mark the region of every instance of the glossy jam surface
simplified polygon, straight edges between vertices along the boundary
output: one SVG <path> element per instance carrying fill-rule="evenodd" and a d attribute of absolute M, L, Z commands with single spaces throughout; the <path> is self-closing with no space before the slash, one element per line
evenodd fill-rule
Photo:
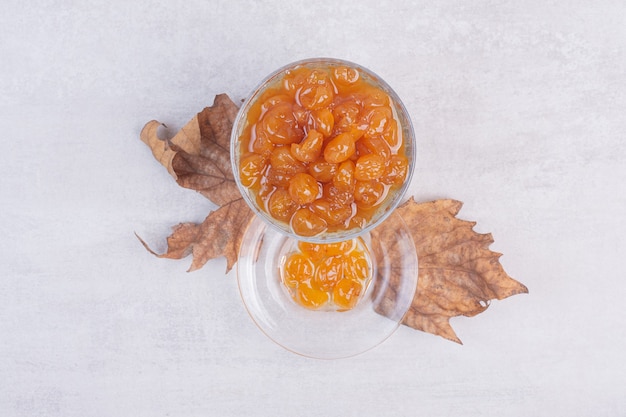
<path fill-rule="evenodd" d="M 405 182 L 408 172 L 409 162 L 404 150 L 402 134 L 392 101 L 388 94 L 365 79 L 356 68 L 345 66 L 310 67 L 301 65 L 285 72 L 282 78 L 261 93 L 248 110 L 246 124 L 239 138 L 239 175 L 242 185 L 251 190 L 258 206 L 276 220 L 287 224 L 292 232 L 303 237 L 317 236 L 325 232 L 333 232 L 365 227 L 385 200 Z M 322 295 L 311 293 L 306 296 L 314 304 Z"/>
<path fill-rule="evenodd" d="M 325 310 L 345 311 L 354 308 L 363 295 L 371 279 L 372 273 L 370 256 L 361 238 L 357 238 L 336 243 L 324 244 L 309 243 L 300 241 L 296 250 L 287 255 L 280 269 L 281 279 L 294 301 L 305 308 L 316 310 L 320 309 Z"/>

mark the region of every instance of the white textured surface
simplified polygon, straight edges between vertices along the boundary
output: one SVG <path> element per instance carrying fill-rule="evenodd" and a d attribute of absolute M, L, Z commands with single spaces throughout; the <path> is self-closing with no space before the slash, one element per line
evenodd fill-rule
<path fill-rule="evenodd" d="M 0 18 L 0 128 L 3 152 L 0 179 L 0 416 L 421 416 L 626 416 L 626 323 L 624 318 L 626 234 L 626 3 L 622 1 L 313 1 L 270 2 L 202 1 L 4 1 Z M 528 286 L 531 293 L 496 302 L 478 317 L 452 319 L 463 346 L 404 327 L 380 347 L 352 359 L 331 362 L 307 359 L 288 353 L 264 337 L 247 316 L 239 298 L 234 273 L 224 275 L 224 259 L 212 261 L 200 272 L 185 273 L 190 261 L 158 260 L 145 252 L 132 233 L 136 231 L 158 246 L 177 221 L 201 221 L 213 205 L 195 193 L 178 188 L 137 137 L 143 124 L 154 117 L 168 125 L 172 134 L 222 91 L 241 100 L 262 76 L 287 62 L 311 56 L 331 56 L 359 62 L 383 76 L 399 93 L 412 115 L 419 140 L 418 168 L 410 192 L 420 201 L 449 196 L 466 202 L 460 217 L 477 221 L 478 232 L 492 232 L 505 270 Z"/>

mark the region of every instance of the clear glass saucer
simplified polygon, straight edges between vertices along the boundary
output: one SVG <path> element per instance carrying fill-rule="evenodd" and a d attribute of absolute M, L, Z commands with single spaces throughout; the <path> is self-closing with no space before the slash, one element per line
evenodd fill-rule
<path fill-rule="evenodd" d="M 282 261 L 297 245 L 297 240 L 277 231 L 256 215 L 251 222 L 243 239 L 238 262 L 238 285 L 245 307 L 255 323 L 271 340 L 288 350 L 304 356 L 323 359 L 335 359 L 353 356 L 364 352 L 380 344 L 394 333 L 411 305 L 417 287 L 418 271 L 418 261 L 413 241 L 407 227 L 398 214 L 394 213 L 376 228 L 361 236 L 368 247 L 372 259 L 373 277 L 371 283 L 359 302 L 353 309 L 346 311 L 323 311 L 309 310 L 295 303 L 281 281 L 279 269 Z"/>

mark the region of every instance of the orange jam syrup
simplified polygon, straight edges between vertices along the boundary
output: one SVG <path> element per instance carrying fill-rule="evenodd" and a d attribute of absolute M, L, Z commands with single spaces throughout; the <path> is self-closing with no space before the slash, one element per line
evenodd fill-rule
<path fill-rule="evenodd" d="M 281 265 L 280 272 L 281 280 L 292 298 L 296 303 L 308 309 L 317 310 L 345 311 L 354 308 L 367 289 L 372 277 L 372 265 L 370 255 L 361 237 L 336 243 L 320 244 L 299 241 L 296 250 L 287 255 Z"/>
<path fill-rule="evenodd" d="M 364 78 L 356 68 L 341 65 L 313 68 L 302 66 L 287 71 L 277 83 L 264 91 L 247 112 L 247 124 L 240 136 L 240 155 L 239 174 L 242 185 L 251 190 L 258 205 L 273 218 L 288 225 L 295 234 L 304 237 L 316 236 L 322 233 L 350 230 L 365 227 L 386 199 L 406 181 L 409 163 L 404 150 L 402 132 L 391 99 L 387 93 Z M 358 290 L 346 287 L 348 292 Z"/>

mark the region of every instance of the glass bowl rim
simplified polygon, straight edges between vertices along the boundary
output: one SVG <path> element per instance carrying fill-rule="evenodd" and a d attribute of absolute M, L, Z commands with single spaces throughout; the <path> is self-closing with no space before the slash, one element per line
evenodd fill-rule
<path fill-rule="evenodd" d="M 249 208 L 272 228 L 295 239 L 313 243 L 332 243 L 353 238 L 369 232 L 384 221 L 401 203 L 411 182 L 415 170 L 416 148 L 415 133 L 409 113 L 399 96 L 385 80 L 373 71 L 361 65 L 347 60 L 328 57 L 318 57 L 298 60 L 282 66 L 263 78 L 247 96 L 240 107 L 233 124 L 230 139 L 230 157 L 233 176 L 238 189 Z M 353 67 L 364 73 L 389 95 L 397 112 L 402 115 L 403 122 L 401 129 L 410 135 L 403 135 L 403 140 L 406 140 L 405 136 L 409 136 L 410 140 L 408 145 L 405 143 L 409 165 L 406 178 L 401 187 L 395 190 L 391 201 L 381 212 L 376 214 L 375 220 L 368 223 L 365 227 L 333 232 L 326 232 L 313 236 L 304 236 L 296 234 L 287 227 L 283 226 L 284 222 L 278 221 L 258 206 L 255 201 L 251 198 L 250 193 L 242 183 L 239 174 L 239 151 L 237 146 L 240 133 L 245 126 L 245 117 L 249 108 L 266 88 L 272 85 L 273 80 L 288 70 L 305 65 L 313 66 L 317 64 L 344 65 Z"/>

